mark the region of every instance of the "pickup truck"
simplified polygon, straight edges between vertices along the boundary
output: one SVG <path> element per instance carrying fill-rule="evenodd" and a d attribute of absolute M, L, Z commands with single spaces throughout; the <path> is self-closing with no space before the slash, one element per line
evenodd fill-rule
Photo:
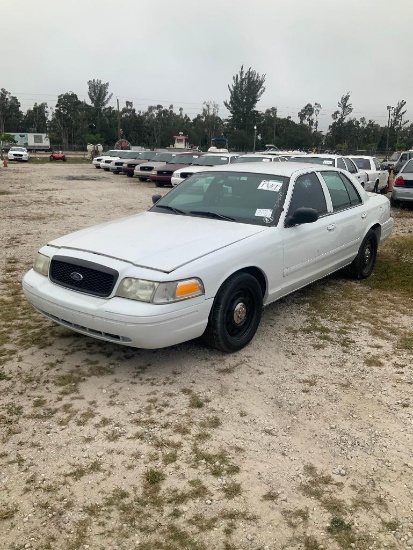
<path fill-rule="evenodd" d="M 376 157 L 368 156 L 350 156 L 349 158 L 355 163 L 359 170 L 363 171 L 367 174 L 368 180 L 365 184 L 365 190 L 379 193 L 386 193 L 388 190 L 388 183 L 389 175 L 388 171 L 379 161 Z"/>

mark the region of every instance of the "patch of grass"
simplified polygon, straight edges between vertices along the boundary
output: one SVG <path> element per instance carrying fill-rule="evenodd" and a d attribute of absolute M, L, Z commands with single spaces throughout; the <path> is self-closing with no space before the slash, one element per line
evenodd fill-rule
<path fill-rule="evenodd" d="M 102 471 L 102 466 L 100 461 L 94 460 L 92 463 L 86 466 L 79 466 L 70 472 L 64 474 L 64 477 L 69 478 L 67 477 L 73 478 L 76 482 L 85 476 Z"/>
<path fill-rule="evenodd" d="M 262 499 L 266 501 L 270 501 L 274 502 L 278 500 L 279 496 L 278 492 L 270 491 L 269 491 L 262 496 Z"/>
<path fill-rule="evenodd" d="M 364 361 L 367 367 L 382 367 L 385 365 L 384 364 L 380 358 L 378 356 L 370 355 L 371 356 L 367 356 Z"/>
<path fill-rule="evenodd" d="M 152 485 L 156 485 L 162 482 L 166 477 L 165 473 L 163 471 L 151 468 L 144 473 L 144 479 L 147 484 Z"/>
<path fill-rule="evenodd" d="M 222 423 L 219 417 L 215 415 L 213 416 L 209 416 L 205 418 L 206 419 L 200 421 L 199 426 L 204 429 L 214 429 L 219 427 Z"/>
<path fill-rule="evenodd" d="M 372 289 L 383 291 L 388 291 L 391 289 L 392 295 L 403 297 L 409 297 L 413 296 L 413 280 L 412 276 L 413 264 L 413 236 L 394 237 L 388 241 L 380 248 L 380 252 L 377 257 L 376 265 L 372 275 L 362 283 Z"/>
<path fill-rule="evenodd" d="M 300 523 L 304 523 L 308 521 L 309 517 L 309 511 L 306 507 L 305 509 L 286 510 L 282 510 L 282 514 L 284 518 L 287 522 L 290 527 L 296 528 Z"/>
<path fill-rule="evenodd" d="M 413 333 L 409 333 L 411 334 L 405 335 L 400 337 L 397 346 L 400 350 L 401 349 L 405 350 L 411 353 L 413 353 Z M 413 271 L 413 266 L 412 269 Z"/>
<path fill-rule="evenodd" d="M 202 450 L 196 445 L 193 448 L 194 461 L 196 465 L 203 462 L 209 469 L 211 474 L 216 477 L 220 477 L 237 474 L 241 471 L 238 465 L 233 464 L 229 458 L 227 453 L 223 450 L 216 453 L 212 453 Z"/>
<path fill-rule="evenodd" d="M 18 509 L 17 505 L 0 504 L 0 521 L 3 520 L 12 519 L 15 515 L 17 513 Z"/>
<path fill-rule="evenodd" d="M 242 489 L 241 484 L 233 481 L 231 481 L 222 487 L 222 491 L 227 499 L 232 499 L 242 494 Z"/>
<path fill-rule="evenodd" d="M 400 522 L 399 521 L 395 519 L 395 520 L 384 521 L 382 522 L 385 529 L 391 532 L 393 532 L 397 530 L 400 526 Z"/>

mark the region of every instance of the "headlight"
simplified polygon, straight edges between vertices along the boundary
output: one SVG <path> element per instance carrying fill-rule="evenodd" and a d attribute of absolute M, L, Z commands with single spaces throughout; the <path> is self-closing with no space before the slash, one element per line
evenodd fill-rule
<path fill-rule="evenodd" d="M 150 173 L 153 175 L 157 175 L 157 171 L 155 170 L 154 170 Z"/>
<path fill-rule="evenodd" d="M 157 304 L 161 304 L 175 302 L 195 297 L 204 294 L 204 288 L 202 282 L 197 278 L 178 281 L 161 283 L 157 282 L 130 278 L 124 278 L 120 284 L 116 294 L 119 297 Z"/>
<path fill-rule="evenodd" d="M 50 263 L 50 258 L 38 252 L 35 258 L 33 266 L 34 271 L 35 271 L 47 277 L 48 275 Z"/>

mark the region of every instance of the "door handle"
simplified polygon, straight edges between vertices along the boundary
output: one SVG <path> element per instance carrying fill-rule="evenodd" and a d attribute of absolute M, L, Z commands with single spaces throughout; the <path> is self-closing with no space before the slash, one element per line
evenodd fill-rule
<path fill-rule="evenodd" d="M 330 231 L 336 230 L 334 229 L 338 226 L 335 224 L 331 224 L 327 226 L 327 230 Z"/>

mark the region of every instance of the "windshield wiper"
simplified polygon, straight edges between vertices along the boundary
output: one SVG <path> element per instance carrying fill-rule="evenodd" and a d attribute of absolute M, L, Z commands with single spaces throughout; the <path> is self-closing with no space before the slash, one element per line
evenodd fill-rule
<path fill-rule="evenodd" d="M 197 215 L 216 219 L 220 219 L 230 221 L 235 221 L 235 219 L 224 215 L 208 211 L 190 211 L 189 214 Z"/>
<path fill-rule="evenodd" d="M 168 205 L 159 205 L 155 204 L 156 209 L 157 208 L 161 208 L 166 209 L 172 211 L 177 214 L 187 215 L 187 212 L 185 212 L 179 209 L 172 207 Z"/>

